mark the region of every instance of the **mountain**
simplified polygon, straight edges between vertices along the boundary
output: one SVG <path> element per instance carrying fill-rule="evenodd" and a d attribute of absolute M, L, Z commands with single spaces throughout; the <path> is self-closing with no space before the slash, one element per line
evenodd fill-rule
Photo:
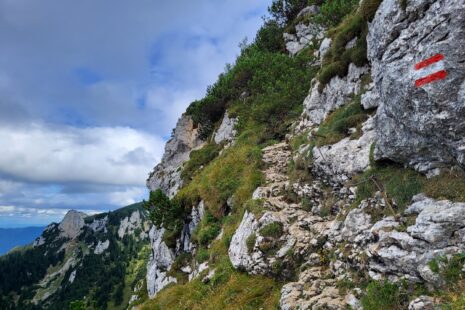
<path fill-rule="evenodd" d="M 149 175 L 146 183 L 151 193 L 146 203 L 91 217 L 72 210 L 60 224 L 51 224 L 33 244 L 0 258 L 0 309 L 103 309 L 357 309 L 374 310 L 397 309 L 465 309 L 465 76 L 465 5 L 463 1 L 425 0 L 364 0 L 360 1 L 298 0 L 272 0 L 269 15 L 252 43 L 243 46 L 239 56 L 207 91 L 205 98 L 192 102 L 178 121 L 160 162 Z"/>
<path fill-rule="evenodd" d="M 45 227 L 27 227 L 23 228 L 0 228 L 0 256 L 6 253 L 15 247 L 25 245 L 31 243 L 41 234 Z"/>
<path fill-rule="evenodd" d="M 29 246 L 21 247 L 6 255 L 0 257 L 0 309 L 6 309 L 74 309 L 126 309 L 129 303 L 135 303 L 145 291 L 143 287 L 147 261 L 150 254 L 149 230 L 152 226 L 141 203 L 110 212 L 91 216 L 73 210 L 69 211 L 60 223 L 54 223 L 46 227 L 42 234 Z"/>

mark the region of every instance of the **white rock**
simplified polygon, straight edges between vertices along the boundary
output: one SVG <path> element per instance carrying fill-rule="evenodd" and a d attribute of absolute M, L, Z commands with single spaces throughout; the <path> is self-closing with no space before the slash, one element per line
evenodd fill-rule
<path fill-rule="evenodd" d="M 245 211 L 243 218 L 239 227 L 234 234 L 232 238 L 228 252 L 232 265 L 236 268 L 243 267 L 247 267 L 251 263 L 252 259 L 249 254 L 246 242 L 247 238 L 251 235 L 256 232 L 257 228 L 257 221 L 252 213 Z"/>
<path fill-rule="evenodd" d="M 146 277 L 148 294 L 150 298 L 154 298 L 157 293 L 166 286 L 171 283 L 176 283 L 176 278 L 168 276 L 167 272 L 174 261 L 174 254 L 165 244 L 162 239 L 165 230 L 163 228 L 157 229 L 154 225 L 149 233 L 152 249 L 152 253 L 147 266 L 147 273 Z"/>
<path fill-rule="evenodd" d="M 103 242 L 102 242 L 99 240 L 97 245 L 96 246 L 94 250 L 94 254 L 100 255 L 101 254 L 107 249 L 109 248 L 110 242 L 111 241 L 107 240 Z"/>
<path fill-rule="evenodd" d="M 238 121 L 238 118 L 230 118 L 228 114 L 228 112 L 226 112 L 220 125 L 217 131 L 214 136 L 214 140 L 216 144 L 220 144 L 221 143 L 226 142 L 229 144 L 233 142 L 237 132 L 235 129 L 235 127 Z"/>
<path fill-rule="evenodd" d="M 313 152 L 313 170 L 315 174 L 323 176 L 335 182 L 340 182 L 342 183 L 346 181 L 356 174 L 363 172 L 364 170 L 368 168 L 370 163 L 369 158 L 371 146 L 374 143 L 375 133 L 373 129 L 373 119 L 369 118 L 363 126 L 363 134 L 359 139 L 353 140 L 349 138 L 345 138 L 335 144 L 321 147 L 314 147 Z"/>
<path fill-rule="evenodd" d="M 67 238 L 73 239 L 77 237 L 80 233 L 85 224 L 84 218 L 88 216 L 84 213 L 73 210 L 69 210 L 61 222 L 58 226 L 61 232 L 61 235 Z"/>

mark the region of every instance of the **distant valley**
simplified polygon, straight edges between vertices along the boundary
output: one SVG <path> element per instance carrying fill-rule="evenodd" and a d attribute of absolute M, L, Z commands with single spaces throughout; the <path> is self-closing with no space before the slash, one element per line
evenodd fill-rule
<path fill-rule="evenodd" d="M 33 242 L 43 231 L 45 227 L 26 227 L 22 228 L 0 228 L 0 255 L 3 255 L 15 247 L 19 246 L 23 246 Z"/>

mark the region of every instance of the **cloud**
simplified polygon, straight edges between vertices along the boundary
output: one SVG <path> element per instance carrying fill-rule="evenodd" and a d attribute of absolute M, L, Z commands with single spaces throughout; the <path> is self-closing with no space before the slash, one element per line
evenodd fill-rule
<path fill-rule="evenodd" d="M 70 208 L 107 211 L 146 198 L 145 178 L 163 154 L 165 137 L 168 137 L 178 118 L 190 102 L 203 97 L 207 86 L 214 83 L 226 64 L 233 62 L 239 52 L 238 43 L 246 36 L 252 39 L 270 0 L 249 1 L 245 0 L 184 0 L 162 1 L 143 0 L 132 2 L 121 0 L 82 1 L 62 0 L 0 0 L 0 36 L 2 40 L 0 54 L 0 143 L 3 147 L 0 153 L 0 205 L 6 207 L 15 206 L 18 217 L 0 215 L 0 226 L 23 225 L 36 222 L 33 218 L 23 217 L 19 208 L 57 211 L 60 215 L 50 215 L 50 220 L 55 220 Z M 40 223 L 46 222 L 45 214 Z"/>
<path fill-rule="evenodd" d="M 10 127 L 0 126 L 0 144 L 6 146 L 0 153 L 0 173 L 24 182 L 40 182 L 55 183 L 80 182 L 94 184 L 129 185 L 144 185 L 148 173 L 159 160 L 162 154 L 164 144 L 163 140 L 140 131 L 125 127 L 92 127 L 88 128 L 62 127 L 54 127 L 41 124 L 35 124 L 25 127 Z"/>
<path fill-rule="evenodd" d="M 11 205 L 0 205 L 0 224 L 5 224 L 1 226 L 10 227 L 33 225 L 47 225 L 52 221 L 56 222 L 60 222 L 65 215 L 69 211 L 64 209 L 44 208 L 35 208 L 19 207 Z M 97 210 L 87 210 L 85 209 L 80 211 L 90 215 L 96 214 L 102 212 Z"/>

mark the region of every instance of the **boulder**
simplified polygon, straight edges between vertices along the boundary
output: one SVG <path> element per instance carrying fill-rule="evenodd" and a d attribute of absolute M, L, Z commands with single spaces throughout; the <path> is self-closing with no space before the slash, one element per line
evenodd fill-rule
<path fill-rule="evenodd" d="M 430 174 L 437 174 L 441 168 L 456 165 L 465 167 L 465 83 L 465 34 L 464 30 L 465 18 L 465 3 L 460 0 L 409 0 L 406 10 L 401 8 L 399 0 L 383 0 L 369 28 L 369 33 L 367 39 L 368 57 L 372 65 L 372 75 L 376 90 L 380 98 L 376 118 L 376 140 L 375 159 L 387 159 L 406 164 L 422 172 Z M 447 73 L 447 78 L 418 87 L 415 81 L 419 78 L 438 71 L 433 65 L 421 70 L 414 70 L 415 64 L 439 54 L 443 55 L 445 59 L 441 62 Z"/>

